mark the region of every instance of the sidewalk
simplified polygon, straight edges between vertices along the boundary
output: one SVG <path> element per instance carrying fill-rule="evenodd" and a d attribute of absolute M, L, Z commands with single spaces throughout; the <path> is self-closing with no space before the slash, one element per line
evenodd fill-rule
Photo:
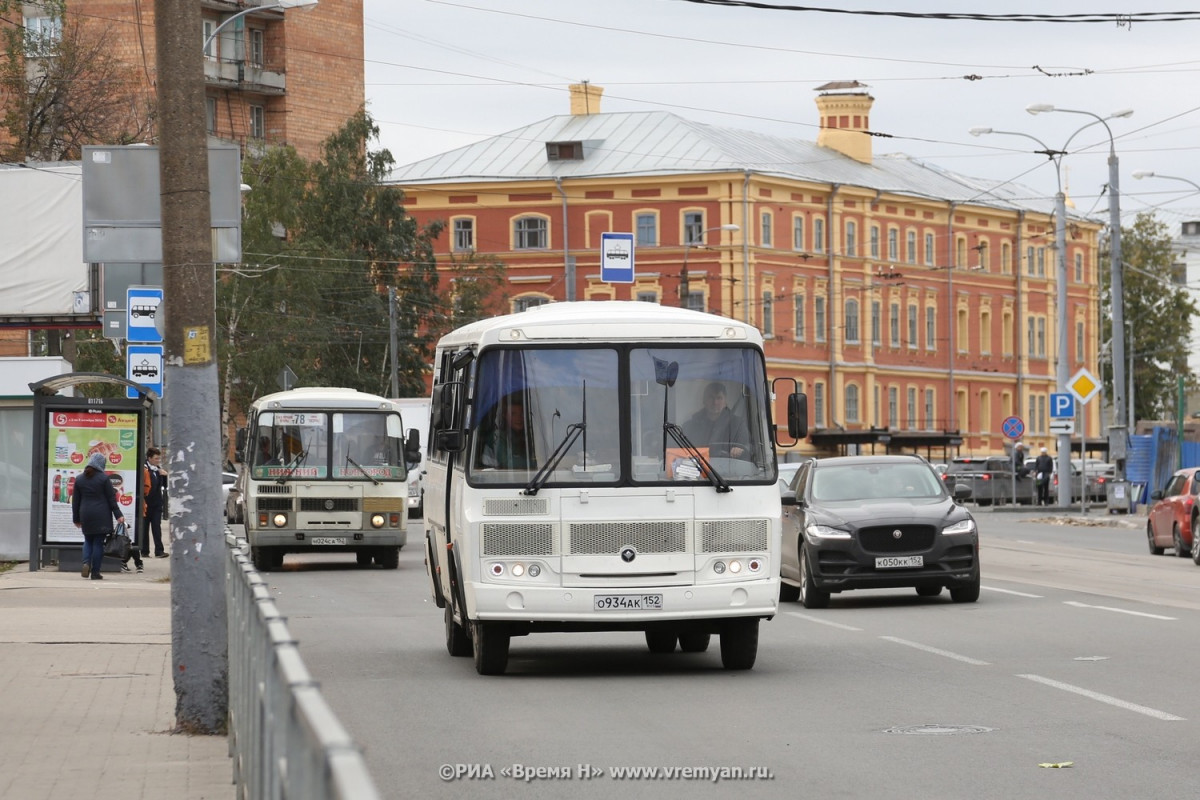
<path fill-rule="evenodd" d="M 161 800 L 224 800 L 235 797 L 227 737 L 173 734 L 175 701 L 171 655 L 170 559 L 145 559 L 145 574 L 122 573 L 117 560 L 105 558 L 103 581 L 83 580 L 78 571 L 61 572 L 54 566 L 32 573 L 25 562 L 0 575 L 0 797 L 27 800 Z"/>

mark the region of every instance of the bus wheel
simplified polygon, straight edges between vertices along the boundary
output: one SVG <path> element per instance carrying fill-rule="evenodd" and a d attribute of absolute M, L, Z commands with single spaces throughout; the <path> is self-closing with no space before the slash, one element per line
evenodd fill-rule
<path fill-rule="evenodd" d="M 674 631 L 664 630 L 649 630 L 645 632 L 645 639 L 650 652 L 656 654 L 672 654 L 675 650 L 679 636 Z"/>
<path fill-rule="evenodd" d="M 446 631 L 446 645 L 449 655 L 456 657 L 465 657 L 472 655 L 472 642 L 463 627 L 454 621 L 452 610 L 448 603 L 444 610 L 444 615 Z"/>
<path fill-rule="evenodd" d="M 372 554 L 368 551 L 360 550 L 355 553 L 357 564 L 361 567 L 368 567 L 372 562 Z"/>
<path fill-rule="evenodd" d="M 474 661 L 477 673 L 484 675 L 499 675 L 504 673 L 507 665 L 510 640 L 509 628 L 503 623 L 472 621 L 471 626 L 473 637 Z"/>
<path fill-rule="evenodd" d="M 752 668 L 756 659 L 759 634 L 759 618 L 730 620 L 724 623 L 720 635 L 720 648 L 723 667 L 727 670 L 747 670 Z"/>
<path fill-rule="evenodd" d="M 261 572 L 269 572 L 282 562 L 282 557 L 278 558 L 278 563 L 273 551 L 268 548 L 251 546 L 251 560 L 255 569 Z"/>
<path fill-rule="evenodd" d="M 377 550 L 374 555 L 375 562 L 384 569 L 393 570 L 398 568 L 399 564 L 399 556 L 400 548 L 396 547 L 384 547 Z"/>
<path fill-rule="evenodd" d="M 701 653 L 706 651 L 710 645 L 711 634 L 707 633 L 691 632 L 680 633 L 679 640 L 680 648 L 683 652 L 692 653 Z"/>

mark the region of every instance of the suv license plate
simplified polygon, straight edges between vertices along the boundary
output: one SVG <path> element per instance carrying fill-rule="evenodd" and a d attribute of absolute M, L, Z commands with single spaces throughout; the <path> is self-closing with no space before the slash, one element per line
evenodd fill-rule
<path fill-rule="evenodd" d="M 311 544 L 314 546 L 345 546 L 347 541 L 345 537 L 315 537 L 311 539 Z"/>
<path fill-rule="evenodd" d="M 648 594 L 646 595 L 594 595 L 594 610 L 600 611 L 613 610 L 662 610 L 662 594 Z"/>
<path fill-rule="evenodd" d="M 923 567 L 923 555 L 914 555 L 916 556 L 896 557 L 877 557 L 875 561 L 875 566 L 877 569 L 898 568 Z"/>

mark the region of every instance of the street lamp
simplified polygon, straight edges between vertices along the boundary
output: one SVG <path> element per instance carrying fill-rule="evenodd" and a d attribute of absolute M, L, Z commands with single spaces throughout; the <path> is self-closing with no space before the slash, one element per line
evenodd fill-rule
<path fill-rule="evenodd" d="M 1155 178 L 1181 181 L 1189 184 L 1200 193 L 1200 185 L 1189 179 L 1175 176 L 1159 174 L 1153 171 L 1139 170 L 1133 172 L 1132 176 L 1136 179 Z"/>
<path fill-rule="evenodd" d="M 1110 287 L 1112 322 L 1113 364 L 1113 395 L 1115 424 L 1109 429 L 1110 456 L 1113 450 L 1113 438 L 1117 438 L 1121 446 L 1117 450 L 1119 457 L 1114 459 L 1117 480 L 1124 480 L 1125 447 L 1128 431 L 1133 427 L 1132 412 L 1125 389 L 1125 344 L 1120 204 L 1119 199 L 1119 161 L 1115 151 L 1115 142 L 1107 120 L 1132 117 L 1133 109 L 1119 110 L 1105 117 L 1086 111 L 1060 108 L 1050 104 L 1032 104 L 1025 109 L 1031 114 L 1057 112 L 1077 114 L 1093 117 L 1095 121 L 1079 129 L 1076 133 L 1091 125 L 1103 124 L 1110 141 L 1110 151 L 1108 159 L 1109 176 L 1110 256 Z"/>
<path fill-rule="evenodd" d="M 210 45 L 224 27 L 235 20 L 256 12 L 277 9 L 283 10 L 297 8 L 304 10 L 309 10 L 318 4 L 319 0 L 279 0 L 275 3 L 249 7 L 230 16 L 217 25 L 204 41 L 202 51 L 208 53 Z"/>
<path fill-rule="evenodd" d="M 701 231 L 697 241 L 685 241 L 683 260 L 680 276 L 679 295 L 679 306 L 687 309 L 690 290 L 689 284 L 688 255 L 691 247 L 696 245 L 703 246 L 702 238 L 705 233 L 716 231 L 737 231 L 741 229 L 739 225 L 731 223 L 705 229 Z"/>

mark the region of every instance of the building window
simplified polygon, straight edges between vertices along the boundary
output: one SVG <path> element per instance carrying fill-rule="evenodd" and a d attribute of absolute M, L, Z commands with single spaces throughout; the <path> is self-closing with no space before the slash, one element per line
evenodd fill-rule
<path fill-rule="evenodd" d="M 897 428 L 899 419 L 898 410 L 898 391 L 896 387 L 888 387 L 888 426 L 891 428 Z"/>
<path fill-rule="evenodd" d="M 981 311 L 979 316 L 980 322 L 980 330 L 979 341 L 980 343 L 979 352 L 984 355 L 991 355 L 991 315 L 990 311 Z"/>
<path fill-rule="evenodd" d="M 880 427 L 881 401 L 880 386 L 877 382 L 873 388 L 872 424 L 876 427 Z"/>
<path fill-rule="evenodd" d="M 797 251 L 801 251 L 805 250 L 805 242 L 804 217 L 796 215 L 793 219 L 793 249 Z"/>
<path fill-rule="evenodd" d="M 855 221 L 849 220 L 845 224 L 845 255 L 848 257 L 857 257 L 857 226 Z"/>
<path fill-rule="evenodd" d="M 765 337 L 769 337 L 773 336 L 774 321 L 773 320 L 773 296 L 770 290 L 762 292 L 762 331 Z"/>
<path fill-rule="evenodd" d="M 1026 352 L 1031 357 L 1035 355 L 1035 344 L 1036 338 L 1035 333 L 1036 329 L 1035 325 L 1035 321 L 1033 317 L 1029 317 L 1027 320 L 1027 343 Z"/>
<path fill-rule="evenodd" d="M 538 306 L 548 303 L 549 299 L 545 297 L 536 295 L 531 295 L 513 299 L 513 306 L 514 312 L 521 312 L 529 309 Z"/>
<path fill-rule="evenodd" d="M 1076 360 L 1082 362 L 1084 359 L 1084 345 L 1085 341 L 1084 332 L 1085 327 L 1083 321 L 1076 321 Z"/>
<path fill-rule="evenodd" d="M 576 141 L 566 141 L 562 142 L 546 142 L 547 161 L 568 160 L 582 160 L 584 157 L 582 142 Z"/>
<path fill-rule="evenodd" d="M 932 431 L 935 427 L 935 394 L 933 389 L 926 389 L 924 395 L 925 399 L 924 404 L 924 428 Z"/>
<path fill-rule="evenodd" d="M 1075 253 L 1074 262 L 1075 282 L 1080 283 L 1084 282 L 1083 254 L 1079 252 Z"/>
<path fill-rule="evenodd" d="M 658 293 L 652 290 L 642 290 L 637 292 L 635 298 L 637 302 L 658 303 Z"/>
<path fill-rule="evenodd" d="M 43 57 L 52 55 L 56 45 L 61 39 L 61 20 L 48 16 L 24 17 L 25 37 L 25 55 L 32 57 Z"/>
<path fill-rule="evenodd" d="M 249 61 L 252 66 L 258 67 L 262 67 L 264 63 L 264 32 L 260 29 L 250 29 L 250 44 Z"/>
<path fill-rule="evenodd" d="M 900 345 L 900 307 L 898 303 L 892 303 L 890 307 L 889 330 L 890 346 L 897 349 Z"/>
<path fill-rule="evenodd" d="M 1001 274 L 1011 274 L 1011 245 L 1007 242 L 1003 242 L 1001 245 Z"/>
<path fill-rule="evenodd" d="M 966 267 L 970 265 L 967 257 L 967 243 L 965 238 L 959 237 L 956 241 L 956 258 L 954 266 L 961 267 Z"/>
<path fill-rule="evenodd" d="M 915 231 L 908 231 L 906 237 L 906 262 L 912 264 L 917 263 L 917 235 Z"/>
<path fill-rule="evenodd" d="M 826 318 L 825 297 L 816 297 L 814 300 L 814 338 L 816 342 L 826 342 Z"/>
<path fill-rule="evenodd" d="M 823 218 L 814 218 L 813 223 L 813 251 L 819 253 L 825 252 L 825 231 Z"/>
<path fill-rule="evenodd" d="M 935 264 L 936 251 L 935 244 L 935 239 L 933 233 L 925 233 L 925 264 L 931 266 Z"/>
<path fill-rule="evenodd" d="M 918 345 L 918 309 L 916 305 L 911 305 L 907 306 L 908 349 L 915 349 Z"/>
<path fill-rule="evenodd" d="M 957 329 L 955 333 L 956 339 L 956 349 L 961 354 L 969 353 L 969 315 L 967 307 L 959 307 L 956 314 L 957 325 Z"/>
<path fill-rule="evenodd" d="M 1036 397 L 1031 394 L 1028 398 L 1028 412 L 1026 420 L 1029 432 L 1041 432 L 1042 428 L 1037 425 L 1036 416 Z"/>
<path fill-rule="evenodd" d="M 917 427 L 917 392 L 916 388 L 908 388 L 906 394 L 907 403 L 906 404 L 906 428 L 914 431 Z"/>
<path fill-rule="evenodd" d="M 1030 276 L 1035 275 L 1036 264 L 1035 249 L 1032 245 L 1027 248 L 1026 259 L 1026 274 Z"/>
<path fill-rule="evenodd" d="M 1046 320 L 1044 316 L 1037 319 L 1037 355 L 1041 357 L 1046 357 Z"/>
<path fill-rule="evenodd" d="M 805 341 L 806 322 L 805 315 L 805 299 L 804 295 L 794 295 L 794 318 L 793 337 L 795 341 L 801 342 Z"/>
<path fill-rule="evenodd" d="M 894 262 L 899 261 L 899 257 L 898 230 L 894 228 L 890 228 L 887 234 L 888 260 Z"/>
<path fill-rule="evenodd" d="M 217 103 L 216 99 L 212 97 L 206 97 L 205 101 L 206 113 L 206 132 L 212 134 L 216 134 Z"/>
<path fill-rule="evenodd" d="M 760 218 L 761 246 L 767 248 L 772 247 L 772 214 L 763 211 Z"/>
<path fill-rule="evenodd" d="M 548 247 L 548 231 L 546 219 L 539 217 L 520 217 L 514 221 L 514 249 L 544 249 Z"/>
<path fill-rule="evenodd" d="M 700 290 L 689 290 L 687 301 L 687 308 L 691 310 L 702 311 L 707 311 L 704 292 Z"/>
<path fill-rule="evenodd" d="M 857 385 L 853 384 L 848 384 L 845 388 L 845 418 L 847 422 L 859 422 L 859 390 Z"/>
<path fill-rule="evenodd" d="M 871 306 L 871 340 L 873 345 L 877 347 L 882 345 L 882 335 L 881 304 L 879 300 L 874 300 Z"/>
<path fill-rule="evenodd" d="M 847 299 L 844 305 L 845 327 L 845 342 L 857 344 L 860 340 L 859 307 L 859 303 L 857 299 Z"/>
<path fill-rule="evenodd" d="M 456 252 L 466 252 L 475 250 L 474 224 L 474 220 L 470 218 L 455 218 L 453 221 L 453 247 Z"/>
<path fill-rule="evenodd" d="M 925 335 L 926 339 L 925 344 L 927 350 L 932 351 L 936 349 L 936 309 L 932 306 L 925 307 Z"/>
<path fill-rule="evenodd" d="M 251 139 L 261 140 L 265 139 L 265 110 L 263 106 L 259 105 L 249 105 L 249 135 Z"/>
<path fill-rule="evenodd" d="M 1036 420 L 1037 420 L 1038 430 L 1043 432 L 1047 430 L 1046 413 L 1046 405 L 1047 397 L 1044 395 L 1039 395 L 1037 399 L 1038 406 Z"/>
<path fill-rule="evenodd" d="M 702 243 L 704 228 L 704 217 L 703 212 L 686 212 L 684 215 L 684 244 L 689 244 L 694 245 Z"/>
<path fill-rule="evenodd" d="M 815 382 L 813 389 L 813 422 L 815 427 L 824 427 L 825 423 L 825 416 L 824 412 L 825 398 L 824 393 L 825 385 L 821 382 Z"/>
<path fill-rule="evenodd" d="M 203 54 L 206 59 L 214 59 L 214 44 L 215 40 L 211 41 L 210 40 L 217 27 L 217 23 L 213 20 L 206 19 L 202 21 L 202 36 Z"/>
<path fill-rule="evenodd" d="M 988 241 L 980 241 L 976 247 L 978 260 L 977 268 L 983 271 L 990 271 L 990 258 Z"/>
<path fill-rule="evenodd" d="M 657 219 L 655 214 L 651 213 L 640 213 L 636 215 L 636 246 L 655 246 L 657 243 Z"/>
<path fill-rule="evenodd" d="M 1046 247 L 1039 247 L 1037 250 L 1037 276 L 1045 276 L 1046 273 L 1045 268 L 1045 261 Z"/>
<path fill-rule="evenodd" d="M 880 254 L 880 230 L 878 225 L 872 225 L 870 229 L 870 257 L 874 259 L 878 259 Z"/>

